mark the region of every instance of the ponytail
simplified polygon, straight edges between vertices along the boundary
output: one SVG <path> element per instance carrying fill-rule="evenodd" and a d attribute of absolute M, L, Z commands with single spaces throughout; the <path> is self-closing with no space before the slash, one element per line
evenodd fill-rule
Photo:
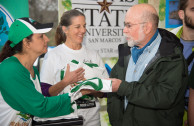
<path fill-rule="evenodd" d="M 10 46 L 10 45 L 12 42 L 8 40 L 5 44 L 1 51 L 0 56 L 0 62 L 1 62 L 8 57 L 9 57 L 15 54 L 15 52 L 13 48 L 11 47 Z"/>
<path fill-rule="evenodd" d="M 8 40 L 3 47 L 0 53 L 0 62 L 1 62 L 5 59 L 12 56 L 17 53 L 21 53 L 23 50 L 23 40 L 21 41 L 16 45 L 12 48 L 10 45 L 12 42 L 13 41 Z M 26 37 L 30 42 L 32 39 L 33 34 L 32 34 L 27 37 Z"/>
<path fill-rule="evenodd" d="M 56 28 L 55 39 L 56 45 L 59 45 L 66 41 L 66 36 L 64 32 L 62 30 L 62 26 L 58 25 L 57 30 Z"/>

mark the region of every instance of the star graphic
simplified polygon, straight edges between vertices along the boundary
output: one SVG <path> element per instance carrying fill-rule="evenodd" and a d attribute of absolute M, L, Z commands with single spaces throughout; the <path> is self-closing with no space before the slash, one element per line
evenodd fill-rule
<path fill-rule="evenodd" d="M 97 2 L 100 6 L 101 4 L 101 8 L 100 13 L 105 10 L 109 13 L 110 13 L 109 8 L 108 8 L 112 3 L 111 2 L 107 2 L 107 0 L 103 0 L 103 2 Z"/>

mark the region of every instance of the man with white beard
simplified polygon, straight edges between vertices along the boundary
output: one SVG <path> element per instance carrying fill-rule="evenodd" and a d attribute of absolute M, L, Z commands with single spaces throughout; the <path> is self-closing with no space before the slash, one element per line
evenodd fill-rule
<path fill-rule="evenodd" d="M 182 122 L 184 109 L 184 94 L 186 87 L 185 83 L 188 81 L 188 73 L 186 63 L 182 51 L 183 46 L 178 38 L 172 33 L 166 30 L 158 28 L 159 17 L 154 7 L 148 4 L 138 4 L 133 6 L 127 11 L 124 24 L 125 24 L 123 31 L 127 39 L 127 43 L 119 45 L 119 57 L 118 61 L 111 71 L 111 76 L 113 93 L 108 93 L 107 110 L 109 115 L 109 119 L 112 126 L 182 126 Z"/>
<path fill-rule="evenodd" d="M 180 0 L 178 13 L 179 17 L 182 21 L 183 25 L 172 30 L 171 32 L 175 34 L 179 39 L 180 37 L 180 41 L 183 45 L 183 52 L 184 56 L 187 61 L 189 77 L 190 75 L 191 79 L 194 75 L 191 75 L 191 70 L 193 66 L 194 60 L 194 0 Z M 192 119 L 194 115 L 194 84 L 190 85 L 189 83 L 189 87 L 191 88 L 188 88 L 185 94 L 185 100 L 186 104 L 185 105 L 184 122 L 184 126 L 187 126 L 187 109 L 189 103 L 189 111 L 188 109 L 190 123 L 189 126 L 194 126 L 194 120 Z"/>

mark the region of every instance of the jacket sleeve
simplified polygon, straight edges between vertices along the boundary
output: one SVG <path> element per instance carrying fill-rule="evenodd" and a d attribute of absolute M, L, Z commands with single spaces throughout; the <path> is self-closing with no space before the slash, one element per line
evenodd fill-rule
<path fill-rule="evenodd" d="M 149 69 L 145 71 L 144 72 L 142 76 L 138 82 L 131 82 L 129 83 L 123 80 L 118 90 L 117 94 L 120 96 L 126 96 L 128 100 L 128 102 L 136 105 L 148 108 L 163 109 L 167 109 L 171 107 L 179 101 L 182 100 L 183 102 L 184 94 L 187 82 L 187 73 L 185 63 L 183 57 L 184 56 L 179 57 L 179 58 L 172 60 L 161 61 L 156 63 Z"/>
<path fill-rule="evenodd" d="M 108 93 L 107 98 L 107 110 L 109 117 L 109 118 L 111 125 L 115 124 L 116 126 L 115 122 L 120 122 L 120 124 L 123 118 L 124 105 L 123 98 L 123 97 L 118 95 L 117 93 L 113 92 L 112 93 Z M 112 69 L 111 71 L 110 78 L 118 78 L 117 68 L 118 62 Z"/>
<path fill-rule="evenodd" d="M 116 69 L 118 64 L 117 62 L 114 67 L 112 69 L 110 74 L 110 78 L 118 78 L 118 74 Z M 113 92 L 112 93 L 108 93 L 108 98 L 112 97 L 118 98 L 118 94 Z M 108 99 L 108 100 L 109 100 L 110 99 Z"/>

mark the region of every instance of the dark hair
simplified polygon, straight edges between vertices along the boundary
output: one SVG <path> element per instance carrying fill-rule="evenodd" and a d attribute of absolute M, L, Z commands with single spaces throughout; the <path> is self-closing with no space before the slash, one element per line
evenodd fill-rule
<path fill-rule="evenodd" d="M 56 45 L 62 44 L 61 43 L 66 41 L 66 36 L 62 29 L 62 26 L 66 26 L 67 27 L 71 25 L 72 24 L 72 20 L 70 20 L 74 17 L 80 16 L 84 16 L 85 18 L 85 15 L 81 12 L 77 10 L 74 9 L 67 11 L 63 13 L 62 17 L 60 18 L 60 22 L 56 30 L 55 37 Z"/>
<path fill-rule="evenodd" d="M 8 40 L 3 47 L 0 53 L 0 62 L 1 62 L 8 57 L 10 57 L 17 53 L 21 53 L 23 50 L 22 46 L 23 48 L 23 42 L 22 41 L 20 42 L 12 48 L 11 46 L 10 48 L 10 43 L 11 45 L 12 41 Z M 29 35 L 31 36 L 26 37 L 27 39 L 31 41 L 32 39 L 33 34 Z"/>
<path fill-rule="evenodd" d="M 179 10 L 185 10 L 188 5 L 188 0 L 180 0 L 179 3 Z"/>

